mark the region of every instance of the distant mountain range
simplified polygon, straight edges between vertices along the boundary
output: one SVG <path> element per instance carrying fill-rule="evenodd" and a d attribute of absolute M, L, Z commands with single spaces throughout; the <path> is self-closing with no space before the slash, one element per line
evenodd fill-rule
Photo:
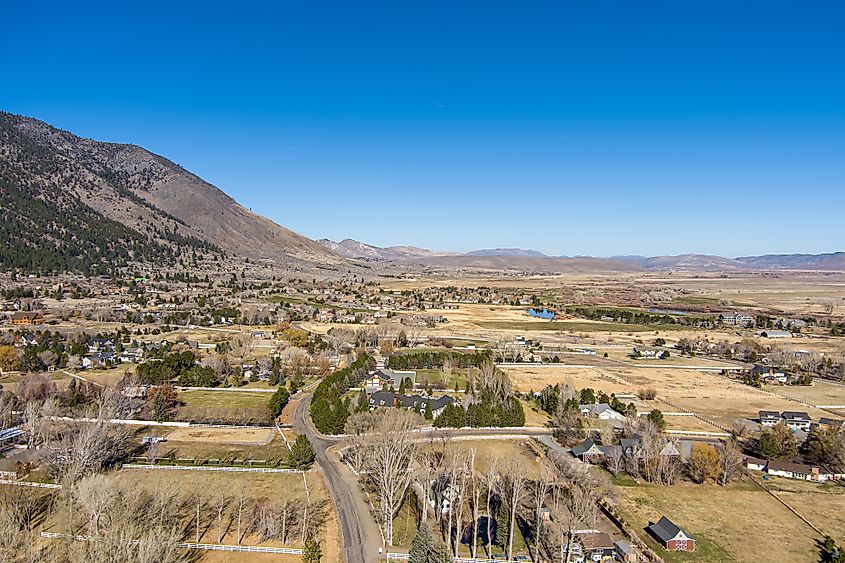
<path fill-rule="evenodd" d="M 171 265 L 186 258 L 231 255 L 301 267 L 327 268 L 348 266 L 343 259 L 319 244 L 246 209 L 216 187 L 169 160 L 134 145 L 100 142 L 84 139 L 32 118 L 0 112 L 0 266 L 27 270 L 101 272 L 135 262 Z"/>
<path fill-rule="evenodd" d="M 540 271 L 601 270 L 635 270 L 720 271 L 795 270 L 845 270 L 845 252 L 813 255 L 809 254 L 793 254 L 754 256 L 728 258 L 712 255 L 690 254 L 648 257 L 637 255 L 614 256 L 609 258 L 582 256 L 573 257 L 561 256 L 549 256 L 536 250 L 512 248 L 481 249 L 463 253 L 441 253 L 417 247 L 395 246 L 384 248 L 373 246 L 350 239 L 338 243 L 325 239 L 317 241 L 346 258 L 420 263 L 427 266 L 450 268 L 511 269 Z"/>
<path fill-rule="evenodd" d="M 325 239 L 316 242 L 250 211 L 216 187 L 173 162 L 135 145 L 100 142 L 78 137 L 36 119 L 0 112 L 0 270 L 15 268 L 26 271 L 77 271 L 85 273 L 110 273 L 116 268 L 142 263 L 186 267 L 200 261 L 217 268 L 223 259 L 248 259 L 299 271 L 346 272 L 359 266 L 374 274 L 417 266 L 437 270 L 505 270 L 530 272 L 678 270 L 686 271 L 845 270 L 845 253 L 749 256 L 732 258 L 691 254 L 675 256 L 619 256 L 610 258 L 549 256 L 532 249 L 504 248 L 481 249 L 466 253 L 437 252 L 412 246 L 379 247 L 348 239 L 338 242 Z"/>

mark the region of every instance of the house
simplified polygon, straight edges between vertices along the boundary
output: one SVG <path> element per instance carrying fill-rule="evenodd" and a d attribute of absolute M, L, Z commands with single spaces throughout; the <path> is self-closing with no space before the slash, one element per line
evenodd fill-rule
<path fill-rule="evenodd" d="M 770 475 L 802 480 L 812 481 L 819 481 L 819 467 L 796 463 L 777 460 L 769 460 L 766 467 L 766 473 Z"/>
<path fill-rule="evenodd" d="M 754 324 L 755 320 L 753 316 L 739 313 L 729 313 L 720 315 L 721 322 L 726 325 L 745 326 L 750 326 Z"/>
<path fill-rule="evenodd" d="M 605 456 L 605 452 L 600 445 L 597 444 L 592 440 L 588 438 L 581 443 L 571 448 L 571 453 L 583 462 L 588 463 L 594 463 L 601 462 Z"/>
<path fill-rule="evenodd" d="M 585 533 L 581 537 L 581 543 L 583 547 L 584 553 L 589 560 L 594 561 L 601 561 L 614 557 L 615 547 L 613 542 L 608 533 L 602 532 Z"/>
<path fill-rule="evenodd" d="M 759 423 L 763 426 L 775 426 L 781 420 L 781 416 L 779 412 L 775 411 L 759 411 L 758 419 Z"/>
<path fill-rule="evenodd" d="M 792 338 L 792 333 L 788 331 L 780 330 L 767 330 L 759 333 L 759 336 L 766 338 Z"/>
<path fill-rule="evenodd" d="M 667 551 L 695 551 L 695 539 L 687 534 L 679 527 L 663 515 L 658 522 L 650 524 L 647 529 L 661 544 Z"/>
<path fill-rule="evenodd" d="M 143 384 L 141 385 L 128 385 L 122 388 L 121 393 L 124 397 L 132 399 L 142 399 L 146 398 L 148 394 L 151 387 L 150 385 Z"/>
<path fill-rule="evenodd" d="M 382 368 L 378 368 L 369 373 L 363 385 L 365 390 L 368 394 L 382 389 L 386 386 L 385 385 L 394 387 L 397 389 L 401 387 L 404 380 L 406 389 L 413 389 L 416 384 L 416 371 L 393 370 Z"/>
<path fill-rule="evenodd" d="M 636 347 L 632 347 L 632 352 L 628 355 L 633 358 L 658 359 L 665 359 L 670 356 L 669 352 L 664 350 L 648 349 L 641 350 Z"/>
<path fill-rule="evenodd" d="M 798 430 L 809 431 L 811 426 L 811 420 L 807 412 L 799 411 L 784 411 L 781 416 L 785 424 L 793 431 Z"/>
<path fill-rule="evenodd" d="M 788 379 L 787 375 L 782 369 L 760 365 L 756 365 L 750 370 L 750 374 L 759 376 L 762 381 L 769 383 L 777 382 L 778 383 L 786 383 Z"/>
<path fill-rule="evenodd" d="M 842 429 L 845 425 L 845 420 L 841 419 L 836 419 L 825 417 L 821 417 L 817 424 L 821 427 Z"/>
<path fill-rule="evenodd" d="M 368 400 L 370 409 L 401 406 L 400 407 L 425 413 L 428 403 L 430 406 L 433 420 L 439 417 L 448 404 L 451 404 L 454 400 L 450 396 L 432 397 L 425 397 L 421 395 L 402 395 L 387 391 L 378 391 L 371 394 Z"/>
<path fill-rule="evenodd" d="M 23 466 L 18 460 L 8 459 L 0 459 L 0 480 L 17 481 L 23 471 Z"/>
<path fill-rule="evenodd" d="M 618 420 L 623 421 L 625 420 L 625 416 L 611 408 L 607 403 L 598 403 L 596 404 L 583 404 L 579 405 L 579 410 L 583 416 L 594 416 L 602 420 Z"/>
<path fill-rule="evenodd" d="M 637 561 L 637 554 L 634 548 L 627 541 L 621 540 L 614 541 L 615 553 L 615 559 L 627 563 L 633 563 Z"/>
<path fill-rule="evenodd" d="M 14 325 L 24 325 L 37 324 L 41 323 L 43 318 L 40 312 L 33 311 L 33 312 L 17 311 L 11 317 L 11 323 Z"/>
<path fill-rule="evenodd" d="M 757 458 L 750 456 L 745 456 L 745 464 L 746 468 L 753 470 L 759 471 L 763 471 L 766 469 L 767 461 L 766 459 Z"/>
<path fill-rule="evenodd" d="M 641 459 L 644 457 L 644 453 L 640 450 L 642 443 L 640 436 L 635 436 L 631 438 L 624 438 L 619 442 L 622 449 L 623 455 L 632 455 L 636 454 L 637 458 Z M 675 444 L 671 440 L 667 440 L 663 445 L 658 453 L 659 456 L 664 457 L 681 457 L 681 453 Z"/>

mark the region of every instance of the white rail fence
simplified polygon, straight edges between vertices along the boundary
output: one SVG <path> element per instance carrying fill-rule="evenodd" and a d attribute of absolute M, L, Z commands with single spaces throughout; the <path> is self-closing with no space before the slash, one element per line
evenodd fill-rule
<path fill-rule="evenodd" d="M 247 467 L 225 466 L 220 467 L 208 466 L 186 465 L 171 465 L 137 464 L 125 464 L 121 467 L 125 469 L 175 470 L 192 471 L 236 472 L 237 473 L 289 473 L 300 474 L 305 472 L 301 470 L 286 468 L 263 468 Z"/>
<path fill-rule="evenodd" d="M 500 560 L 481 558 L 475 558 L 477 559 L 462 557 L 456 557 L 451 560 L 457 563 L 499 563 Z M 410 555 L 407 553 L 392 553 L 388 552 L 386 556 L 387 561 L 394 560 L 406 561 L 410 559 Z"/>
<path fill-rule="evenodd" d="M 29 481 L 15 480 L 0 479 L 0 485 L 24 486 L 38 488 L 59 489 L 63 488 L 61 484 L 49 483 L 42 483 Z"/>
<path fill-rule="evenodd" d="M 177 542 L 176 547 L 184 549 L 216 551 L 233 552 L 244 552 L 261 553 L 284 554 L 303 555 L 303 548 L 298 548 L 259 546 L 253 546 L 222 544 L 212 544 L 185 542 Z M 41 537 L 52 539 L 72 539 L 76 541 L 98 541 L 95 537 L 80 535 L 75 535 L 47 532 L 41 532 Z"/>

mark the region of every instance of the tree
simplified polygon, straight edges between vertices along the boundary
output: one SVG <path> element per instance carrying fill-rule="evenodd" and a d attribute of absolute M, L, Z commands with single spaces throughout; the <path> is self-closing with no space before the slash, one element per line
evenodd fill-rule
<path fill-rule="evenodd" d="M 309 536 L 304 543 L 302 559 L 303 563 L 319 563 L 322 557 L 322 552 L 320 544 L 313 536 Z"/>
<path fill-rule="evenodd" d="M 451 559 L 444 546 L 440 545 L 427 525 L 421 525 L 417 531 L 412 541 L 409 553 L 409 561 L 412 563 L 447 563 Z"/>
<path fill-rule="evenodd" d="M 9 345 L 2 345 L 0 348 L 0 372 L 5 371 L 13 371 L 17 370 L 19 366 L 18 353 L 14 347 Z"/>
<path fill-rule="evenodd" d="M 378 509 L 385 540 L 388 545 L 393 545 L 393 520 L 402 504 L 412 476 L 411 467 L 416 454 L 416 444 L 410 431 L 418 426 L 419 422 L 418 416 L 404 409 L 380 409 L 373 412 L 373 422 L 371 430 L 364 438 L 362 445 L 367 453 L 363 460 L 364 472 L 361 477 L 368 480 L 376 494 Z"/>
<path fill-rule="evenodd" d="M 756 449 L 759 456 L 768 459 L 793 460 L 797 454 L 797 450 L 793 434 L 789 428 L 781 421 L 769 430 L 764 430 L 758 439 Z"/>
<path fill-rule="evenodd" d="M 279 386 L 270 399 L 268 406 L 274 418 L 276 418 L 281 415 L 282 411 L 289 401 L 290 395 L 289 391 L 284 386 Z"/>
<path fill-rule="evenodd" d="M 743 463 L 742 452 L 734 440 L 728 439 L 719 451 L 719 472 L 718 481 L 722 486 L 726 485 L 737 476 L 743 472 Z"/>
<path fill-rule="evenodd" d="M 429 420 L 429 421 L 433 420 L 433 415 L 432 410 L 431 403 L 430 399 L 426 399 L 426 403 L 424 416 L 425 420 Z"/>
<path fill-rule="evenodd" d="M 303 434 L 299 434 L 293 444 L 288 455 L 288 464 L 292 467 L 299 469 L 306 469 L 314 462 L 315 454 L 312 446 L 308 438 Z"/>
<path fill-rule="evenodd" d="M 692 447 L 689 461 L 687 465 L 687 470 L 691 479 L 695 482 L 700 484 L 705 482 L 709 478 L 717 476 L 719 471 L 719 454 L 713 446 L 699 442 L 695 442 Z"/>
<path fill-rule="evenodd" d="M 813 427 L 807 437 L 802 447 L 811 461 L 821 464 L 838 465 L 845 464 L 845 431 L 834 427 Z"/>
<path fill-rule="evenodd" d="M 653 409 L 646 417 L 653 423 L 659 431 L 663 431 L 666 427 L 666 422 L 664 419 L 662 412 L 658 409 Z"/>
<path fill-rule="evenodd" d="M 164 393 L 160 392 L 156 392 L 154 399 L 154 419 L 158 422 L 162 422 L 169 421 L 171 418 L 169 407 Z"/>
<path fill-rule="evenodd" d="M 527 479 L 524 467 L 515 460 L 511 460 L 505 467 L 504 477 L 503 481 L 504 487 L 504 491 L 507 496 L 507 503 L 510 510 L 509 517 L 507 552 L 508 560 L 512 560 L 514 535 L 518 507 L 526 493 Z"/>

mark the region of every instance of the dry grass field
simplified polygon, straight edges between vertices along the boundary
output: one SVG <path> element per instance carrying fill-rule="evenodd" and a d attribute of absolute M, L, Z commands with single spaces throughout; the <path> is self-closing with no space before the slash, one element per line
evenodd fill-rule
<path fill-rule="evenodd" d="M 845 407 L 845 386 L 827 384 L 816 381 L 812 386 L 764 386 L 764 390 L 769 390 L 776 393 L 810 403 L 814 405 L 826 405 L 841 406 Z"/>
<path fill-rule="evenodd" d="M 267 444 L 278 434 L 272 429 L 258 429 L 238 428 L 234 429 L 218 428 L 176 428 L 167 435 L 168 441 L 206 442 L 220 444 L 232 444 L 255 443 Z"/>
<path fill-rule="evenodd" d="M 540 390 L 546 385 L 567 384 L 576 389 L 587 387 L 610 394 L 625 395 L 635 395 L 640 388 L 655 387 L 659 396 L 728 427 L 737 419 L 756 418 L 758 410 L 806 410 L 815 421 L 818 417 L 832 416 L 827 412 L 799 404 L 712 373 L 688 369 L 632 368 L 603 368 L 539 367 L 505 367 L 513 379 L 516 388 L 521 391 Z M 648 405 L 663 410 L 673 410 L 667 404 Z M 683 429 L 694 430 L 685 425 Z M 788 388 L 780 387 L 778 391 Z"/>
<path fill-rule="evenodd" d="M 763 561 L 774 563 L 794 563 L 819 561 L 816 540 L 818 534 L 770 495 L 749 481 L 744 481 L 724 487 L 683 483 L 670 487 L 648 485 L 618 486 L 622 513 L 626 519 L 657 552 L 669 562 L 682 561 L 698 561 L 710 563 L 733 561 L 751 563 Z M 697 539 L 697 551 L 690 554 L 670 554 L 660 549 L 643 528 L 665 515 Z"/>

